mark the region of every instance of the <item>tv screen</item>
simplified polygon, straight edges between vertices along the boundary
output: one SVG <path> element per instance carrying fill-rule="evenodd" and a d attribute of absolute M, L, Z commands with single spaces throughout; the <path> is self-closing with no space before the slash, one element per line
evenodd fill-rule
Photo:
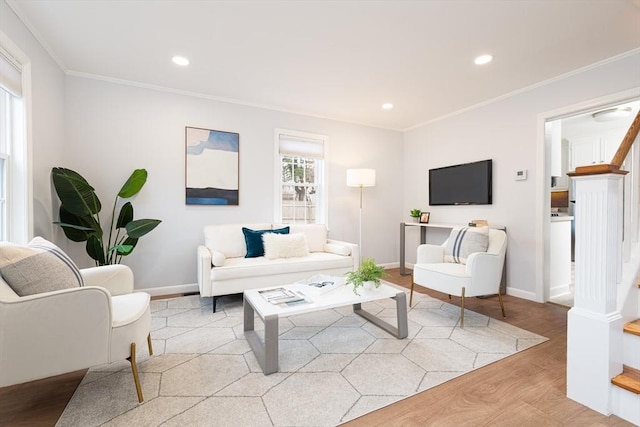
<path fill-rule="evenodd" d="M 492 159 L 470 163 L 462 164 L 439 168 L 429 170 L 429 205 L 463 205 L 492 204 Z"/>

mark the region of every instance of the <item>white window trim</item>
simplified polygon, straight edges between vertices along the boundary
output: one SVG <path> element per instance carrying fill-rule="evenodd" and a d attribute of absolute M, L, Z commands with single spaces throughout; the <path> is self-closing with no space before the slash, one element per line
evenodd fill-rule
<path fill-rule="evenodd" d="M 20 173 L 20 179 L 11 179 L 11 200 L 10 211 L 6 214 L 13 220 L 13 226 L 7 229 L 7 238 L 16 243 L 25 244 L 34 237 L 33 195 L 32 152 L 32 109 L 31 62 L 27 55 L 20 49 L 11 40 L 4 32 L 0 31 L 0 46 L 21 64 L 22 97 L 24 116 L 22 128 L 15 131 L 22 132 L 25 143 L 24 148 L 25 152 L 19 153 L 22 157 L 21 167 L 19 171 L 13 168 L 12 174 Z M 13 161 L 16 161 L 16 155 L 13 155 Z M 23 197 L 16 197 L 22 193 Z"/>
<path fill-rule="evenodd" d="M 305 139 L 322 140 L 324 147 L 324 155 L 323 159 L 324 169 L 322 176 L 322 213 L 323 223 L 328 227 L 329 218 L 328 217 L 328 193 L 329 181 L 327 171 L 327 164 L 329 139 L 326 135 L 297 131 L 288 129 L 276 128 L 274 132 L 274 201 L 274 210 L 273 219 L 274 223 L 282 223 L 282 208 L 281 185 L 281 167 L 279 146 L 281 134 Z"/>

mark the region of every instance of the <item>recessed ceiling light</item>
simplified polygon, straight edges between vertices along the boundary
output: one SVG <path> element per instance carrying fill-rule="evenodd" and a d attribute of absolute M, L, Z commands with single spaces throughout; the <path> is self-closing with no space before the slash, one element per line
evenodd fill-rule
<path fill-rule="evenodd" d="M 172 59 L 172 61 L 176 64 L 181 66 L 185 66 L 189 65 L 189 61 L 187 58 L 180 56 L 174 56 Z"/>
<path fill-rule="evenodd" d="M 482 55 L 475 58 L 474 63 L 477 65 L 483 65 L 488 63 L 492 61 L 493 57 L 494 56 L 490 55 L 486 54 L 487 55 Z"/>
<path fill-rule="evenodd" d="M 382 109 L 389 110 L 394 108 L 392 107 L 394 107 L 392 103 L 385 103 L 382 105 Z"/>

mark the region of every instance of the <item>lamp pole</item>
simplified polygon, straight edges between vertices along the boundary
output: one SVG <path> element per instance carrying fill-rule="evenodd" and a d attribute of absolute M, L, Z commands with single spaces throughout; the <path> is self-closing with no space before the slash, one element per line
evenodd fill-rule
<path fill-rule="evenodd" d="M 360 266 L 362 262 L 362 231 L 363 199 L 363 188 L 375 186 L 375 170 L 371 169 L 349 169 L 347 172 L 347 186 L 352 187 L 359 187 L 360 191 L 359 218 L 359 238 L 358 242 L 359 248 L 359 258 L 358 261 Z"/>
<path fill-rule="evenodd" d="M 363 202 L 363 190 L 364 186 L 360 184 L 359 189 L 360 187 L 360 198 L 359 219 L 359 262 L 358 266 L 362 264 L 362 224 Z"/>

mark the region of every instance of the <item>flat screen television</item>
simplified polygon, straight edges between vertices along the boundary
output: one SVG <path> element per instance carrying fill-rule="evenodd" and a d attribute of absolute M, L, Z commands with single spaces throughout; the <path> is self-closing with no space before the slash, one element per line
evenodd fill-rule
<path fill-rule="evenodd" d="M 480 161 L 432 169 L 429 170 L 429 205 L 481 205 L 492 204 L 492 159 Z"/>

